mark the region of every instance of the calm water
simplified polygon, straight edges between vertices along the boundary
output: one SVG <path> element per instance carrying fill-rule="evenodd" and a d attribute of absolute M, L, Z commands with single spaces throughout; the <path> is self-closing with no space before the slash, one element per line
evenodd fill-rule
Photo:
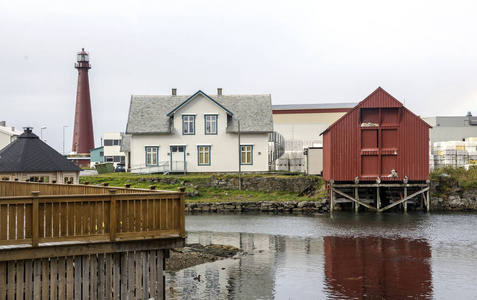
<path fill-rule="evenodd" d="M 254 213 L 238 214 L 199 214 L 186 216 L 187 243 L 211 243 L 232 245 L 243 249 L 250 254 L 237 259 L 228 259 L 189 268 L 175 273 L 171 272 L 166 275 L 168 299 L 477 299 L 477 214 L 403 213 L 342 213 L 309 215 L 273 215 Z M 201 281 L 193 280 L 197 275 L 201 275 Z"/>

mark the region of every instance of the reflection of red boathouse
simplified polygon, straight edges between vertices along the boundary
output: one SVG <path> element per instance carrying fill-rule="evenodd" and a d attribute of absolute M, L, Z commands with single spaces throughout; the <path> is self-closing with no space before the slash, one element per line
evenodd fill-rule
<path fill-rule="evenodd" d="M 331 297 L 344 297 L 352 299 L 379 299 L 430 298 L 432 294 L 432 282 L 430 262 L 431 252 L 429 244 L 424 241 L 402 239 L 389 239 L 377 237 L 360 238 L 342 237 L 324 237 L 325 270 L 327 290 Z"/>

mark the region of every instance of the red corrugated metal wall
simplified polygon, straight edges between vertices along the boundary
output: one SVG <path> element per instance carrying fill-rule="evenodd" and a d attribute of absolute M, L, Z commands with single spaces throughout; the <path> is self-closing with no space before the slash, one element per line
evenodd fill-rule
<path fill-rule="evenodd" d="M 401 103 L 381 88 L 379 88 L 349 112 L 329 127 L 323 135 L 323 157 L 324 161 L 323 178 L 327 181 L 331 180 L 338 181 L 353 181 L 357 176 L 361 181 L 374 180 L 378 177 L 385 181 L 402 181 L 406 175 L 410 181 L 421 181 L 429 178 L 429 125 L 404 107 Z"/>

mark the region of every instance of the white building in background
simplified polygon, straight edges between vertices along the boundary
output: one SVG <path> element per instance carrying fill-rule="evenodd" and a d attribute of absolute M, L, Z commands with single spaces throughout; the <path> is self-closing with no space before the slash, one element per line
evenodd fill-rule
<path fill-rule="evenodd" d="M 126 133 L 128 137 L 128 147 L 123 147 L 124 152 L 129 150 L 127 161 L 132 173 L 177 172 L 236 172 L 240 170 L 244 172 L 263 172 L 268 171 L 268 133 L 273 132 L 273 125 L 270 95 L 222 95 L 222 89 L 218 89 L 217 95 L 208 95 L 200 90 L 193 95 L 177 95 L 174 88 L 171 95 L 155 96 L 132 96 Z"/>
<path fill-rule="evenodd" d="M 115 168 L 118 163 L 125 163 L 125 153 L 121 151 L 122 137 L 123 133 L 117 132 L 105 132 L 103 136 L 103 152 L 104 162 L 113 162 Z"/>
<path fill-rule="evenodd" d="M 15 140 L 18 136 L 22 134 L 24 132 L 15 129 L 14 127 L 7 127 L 5 121 L 0 121 L 0 150 Z"/>
<path fill-rule="evenodd" d="M 272 105 L 273 117 L 274 131 L 282 135 L 285 140 L 285 153 L 276 161 L 274 166 L 276 170 L 284 171 L 313 173 L 318 171 L 308 169 L 310 158 L 305 158 L 306 149 L 314 149 L 322 146 L 322 138 L 321 133 L 350 110 L 355 107 L 357 103 L 323 103 L 319 104 L 302 104 L 280 105 Z M 315 156 L 311 161 L 318 161 L 321 159 L 315 155 L 319 152 L 312 150 L 310 153 Z"/>

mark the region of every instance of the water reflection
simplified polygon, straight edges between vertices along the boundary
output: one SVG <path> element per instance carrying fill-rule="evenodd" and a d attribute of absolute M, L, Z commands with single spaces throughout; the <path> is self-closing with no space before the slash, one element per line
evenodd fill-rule
<path fill-rule="evenodd" d="M 432 299 L 432 279 L 430 262 L 431 254 L 431 246 L 424 240 L 412 240 L 401 238 L 393 239 L 377 237 L 356 238 L 344 237 L 324 237 L 324 249 L 327 296 L 332 299 L 401 299 L 405 298 Z"/>
<path fill-rule="evenodd" d="M 408 213 L 369 214 L 338 213 L 330 215 L 318 215 L 212 214 L 186 215 L 187 243 L 224 244 L 242 248 L 250 254 L 237 259 L 228 259 L 197 266 L 177 272 L 170 272 L 166 274 L 167 299 L 406 299 L 476 299 L 477 291 L 477 236 L 474 231 L 477 226 L 477 214 L 436 214 Z M 193 279 L 201 274 L 201 282 Z"/>

